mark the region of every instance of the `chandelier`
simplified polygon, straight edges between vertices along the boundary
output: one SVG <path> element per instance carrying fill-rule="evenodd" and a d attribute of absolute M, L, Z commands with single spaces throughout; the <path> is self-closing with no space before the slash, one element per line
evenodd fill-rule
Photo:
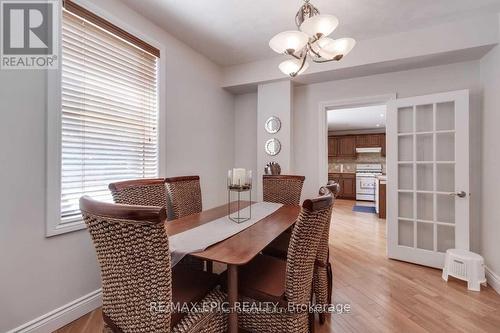
<path fill-rule="evenodd" d="M 311 4 L 309 0 L 304 0 L 304 3 L 297 13 L 295 18 L 295 22 L 300 31 L 284 31 L 274 36 L 269 43 L 270 48 L 279 54 L 283 54 L 292 57 L 280 63 L 279 68 L 284 74 L 288 75 L 292 78 L 302 73 L 309 67 L 308 58 L 317 63 L 322 63 L 334 61 L 339 61 L 352 50 L 356 43 L 354 39 L 348 38 L 333 39 L 328 37 L 336 28 L 339 23 L 338 19 L 332 15 L 321 15 L 318 9 Z"/>

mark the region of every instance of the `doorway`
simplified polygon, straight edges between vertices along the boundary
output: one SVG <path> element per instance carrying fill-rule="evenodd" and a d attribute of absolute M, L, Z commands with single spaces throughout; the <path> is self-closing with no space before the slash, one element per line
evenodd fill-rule
<path fill-rule="evenodd" d="M 386 123 L 387 191 L 387 253 L 390 258 L 438 268 L 442 268 L 444 263 L 444 254 L 449 248 L 469 249 L 469 124 L 469 91 L 463 90 L 397 99 L 395 94 L 376 97 L 321 103 L 319 115 L 319 163 L 318 167 L 320 186 L 328 182 L 328 111 L 378 105 L 387 105 Z M 341 144 L 337 141 L 330 149 L 350 149 L 347 143 Z"/>
<path fill-rule="evenodd" d="M 344 192 L 340 194 L 347 199 L 352 201 L 352 205 L 367 206 L 376 208 L 375 195 L 370 187 L 373 187 L 373 178 L 367 182 L 364 180 L 356 181 L 356 164 L 369 164 L 368 169 L 374 164 L 380 164 L 380 167 L 375 166 L 376 170 L 364 170 L 381 177 L 385 172 L 385 165 L 382 161 L 386 158 L 388 152 L 385 143 L 385 123 L 388 102 L 397 99 L 395 94 L 380 95 L 322 102 L 319 107 L 319 154 L 318 163 L 319 187 L 327 183 L 332 177 L 331 173 L 335 174 L 333 179 L 344 185 Z M 350 115 L 356 114 L 359 119 L 351 125 L 341 123 L 343 114 Z M 328 114 L 339 119 L 339 127 L 329 126 Z M 368 112 L 375 109 L 370 119 L 366 119 L 364 112 Z M 357 201 L 357 182 L 361 192 L 364 190 L 370 193 L 360 193 Z M 352 163 L 345 162 L 345 158 L 356 158 Z M 339 137 L 334 140 L 329 138 L 330 134 Z M 356 152 L 356 148 L 363 149 L 361 153 Z M 359 133 L 358 141 L 359 145 L 357 148 L 356 137 Z M 372 214 L 376 214 L 376 210 L 371 209 Z M 372 160 L 376 156 L 378 163 Z M 347 113 L 350 109 L 354 113 Z M 356 129 L 361 130 L 356 133 Z M 353 137 L 348 138 L 349 134 Z"/>
<path fill-rule="evenodd" d="M 340 191 L 337 198 L 351 201 L 354 212 L 377 214 L 384 213 L 380 218 L 385 218 L 385 199 L 380 196 L 386 192 L 380 190 L 380 183 L 386 175 L 386 137 L 385 133 L 386 123 L 386 112 L 387 106 L 383 104 L 377 104 L 356 107 L 340 108 L 327 108 L 328 142 L 328 180 L 340 183 Z"/>

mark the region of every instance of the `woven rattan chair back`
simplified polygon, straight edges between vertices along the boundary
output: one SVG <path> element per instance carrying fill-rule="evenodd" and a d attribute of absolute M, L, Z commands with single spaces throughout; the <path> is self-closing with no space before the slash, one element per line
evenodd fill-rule
<path fill-rule="evenodd" d="M 171 301 L 171 272 L 168 240 L 163 226 L 166 219 L 166 212 L 164 207 L 134 206 L 104 203 L 93 200 L 88 197 L 81 197 L 80 202 L 80 208 L 84 219 L 92 238 L 101 270 L 103 297 L 103 316 L 107 325 L 111 327 L 115 326 L 124 332 L 170 332 L 170 314 L 168 310 L 159 312 L 151 311 L 151 304 L 162 304 L 169 305 Z"/>
<path fill-rule="evenodd" d="M 299 205 L 303 185 L 305 178 L 304 176 L 282 175 L 263 175 L 263 201 L 270 202 L 279 203 L 287 205 Z"/>
<path fill-rule="evenodd" d="M 154 179 L 139 179 L 113 183 L 109 184 L 109 188 L 112 194 L 115 203 L 133 205 L 154 206 L 167 207 L 167 198 L 164 178 L 156 178 Z"/>
<path fill-rule="evenodd" d="M 304 201 L 301 212 L 293 229 L 288 250 L 286 273 L 286 285 L 285 296 L 288 301 L 297 304 L 305 304 L 310 300 L 314 267 L 316 255 L 323 231 L 327 222 L 330 217 L 333 200 L 331 192 L 318 198 Z"/>
<path fill-rule="evenodd" d="M 314 293 L 316 297 L 316 303 L 326 305 L 331 303 L 332 275 L 331 266 L 329 262 L 329 239 L 332 208 L 323 229 L 316 256 L 315 269 L 313 283 Z M 319 193 L 321 195 L 327 195 L 331 193 L 333 197 L 338 191 L 338 186 L 336 184 L 329 184 L 320 188 Z M 323 317 L 319 319 L 323 321 Z"/>
<path fill-rule="evenodd" d="M 168 214 L 170 219 L 177 219 L 189 215 L 201 212 L 202 210 L 202 199 L 200 183 L 200 176 L 184 176 L 180 177 L 165 178 L 169 204 L 168 207 L 169 211 Z"/>

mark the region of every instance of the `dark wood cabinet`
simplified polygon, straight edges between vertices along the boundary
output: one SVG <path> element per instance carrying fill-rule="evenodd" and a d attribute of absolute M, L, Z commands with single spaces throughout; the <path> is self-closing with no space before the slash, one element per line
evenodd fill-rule
<path fill-rule="evenodd" d="M 382 148 L 381 153 L 381 155 L 385 157 L 386 155 L 386 135 L 384 134 L 380 134 L 380 144 Z"/>
<path fill-rule="evenodd" d="M 386 186 L 385 182 L 384 184 L 379 183 L 379 199 L 378 197 L 379 205 L 379 212 L 378 214 L 379 218 L 384 219 L 386 219 Z M 379 182 L 381 181 L 377 179 L 378 183 Z"/>
<path fill-rule="evenodd" d="M 332 180 L 337 182 L 340 183 L 341 175 L 340 173 L 329 173 L 328 176 L 328 180 Z"/>
<path fill-rule="evenodd" d="M 370 134 L 366 135 L 357 135 L 356 138 L 356 147 L 361 148 L 365 148 L 380 147 L 381 145 L 380 135 L 378 134 Z"/>
<path fill-rule="evenodd" d="M 344 189 L 343 196 L 343 198 L 348 199 L 355 199 L 356 197 L 356 181 L 355 174 L 343 174 L 342 177 L 342 185 Z"/>
<path fill-rule="evenodd" d="M 329 137 L 328 140 L 328 156 L 331 157 L 338 157 L 338 139 L 335 137 Z"/>
<path fill-rule="evenodd" d="M 338 198 L 347 199 L 356 199 L 356 179 L 355 174 L 349 173 L 329 173 L 328 178 L 337 182 L 340 186 L 340 191 L 337 196 Z"/>
<path fill-rule="evenodd" d="M 336 136 L 332 136 L 328 138 L 328 156 L 337 158 L 356 159 L 357 155 L 356 148 L 370 148 L 381 147 L 381 155 L 386 156 L 386 140 L 384 132 L 379 134 L 348 135 Z M 339 198 L 348 199 L 356 199 L 356 178 L 354 173 L 329 173 L 328 176 L 329 180 L 333 180 L 339 183 L 341 189 L 338 195 Z"/>
<path fill-rule="evenodd" d="M 338 137 L 338 156 L 341 157 L 356 157 L 356 140 L 355 136 L 340 136 L 342 137 Z"/>
<path fill-rule="evenodd" d="M 356 148 L 370 148 L 379 147 L 383 148 L 381 152 L 382 156 L 386 156 L 386 137 L 384 133 L 379 134 L 374 134 L 352 135 L 336 136 L 332 136 L 328 138 L 328 157 L 351 158 L 356 158 Z"/>

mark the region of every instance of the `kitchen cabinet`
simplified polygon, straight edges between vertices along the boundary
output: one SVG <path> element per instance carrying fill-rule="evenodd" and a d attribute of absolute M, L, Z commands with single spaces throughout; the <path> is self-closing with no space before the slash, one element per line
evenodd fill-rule
<path fill-rule="evenodd" d="M 386 182 L 387 184 L 386 176 L 378 176 L 376 182 L 376 188 L 375 197 L 376 211 L 378 215 L 378 217 L 382 219 L 386 219 Z"/>
<path fill-rule="evenodd" d="M 356 147 L 355 136 L 334 136 L 328 138 L 328 156 L 331 157 L 348 158 L 352 158 L 356 157 Z"/>
<path fill-rule="evenodd" d="M 342 197 L 346 199 L 356 199 L 356 179 L 355 174 L 343 174 L 342 177 L 342 185 L 344 189 L 343 195 Z"/>
<path fill-rule="evenodd" d="M 384 158 L 386 155 L 386 135 L 384 134 L 380 134 L 380 143 L 382 150 L 381 149 L 381 154 Z"/>
<path fill-rule="evenodd" d="M 338 141 L 337 137 L 329 137 L 328 140 L 328 156 L 331 157 L 338 157 Z"/>
<path fill-rule="evenodd" d="M 343 174 L 337 173 L 329 173 L 328 176 L 328 180 L 332 180 L 340 184 L 341 180 L 341 175 Z"/>
<path fill-rule="evenodd" d="M 332 136 L 328 138 L 328 157 L 351 158 L 356 158 L 356 148 L 371 148 L 380 147 L 382 148 L 381 152 L 382 156 L 386 156 L 386 137 L 384 133 L 379 134 L 374 134 L 352 135 L 336 136 Z"/>
<path fill-rule="evenodd" d="M 381 139 L 379 134 L 369 134 L 367 135 L 357 135 L 356 138 L 356 147 L 359 148 L 364 148 L 381 147 Z"/>
<path fill-rule="evenodd" d="M 379 200 L 380 204 L 379 211 L 379 218 L 384 219 L 386 219 L 386 184 L 380 184 Z"/>
<path fill-rule="evenodd" d="M 339 136 L 341 137 L 337 137 L 338 141 L 338 157 L 347 158 L 355 158 L 356 156 L 356 137 L 354 136 Z"/>
<path fill-rule="evenodd" d="M 356 199 L 356 179 L 355 174 L 351 173 L 329 173 L 328 178 L 337 182 L 340 186 L 340 191 L 337 196 L 337 198 L 346 199 Z"/>

